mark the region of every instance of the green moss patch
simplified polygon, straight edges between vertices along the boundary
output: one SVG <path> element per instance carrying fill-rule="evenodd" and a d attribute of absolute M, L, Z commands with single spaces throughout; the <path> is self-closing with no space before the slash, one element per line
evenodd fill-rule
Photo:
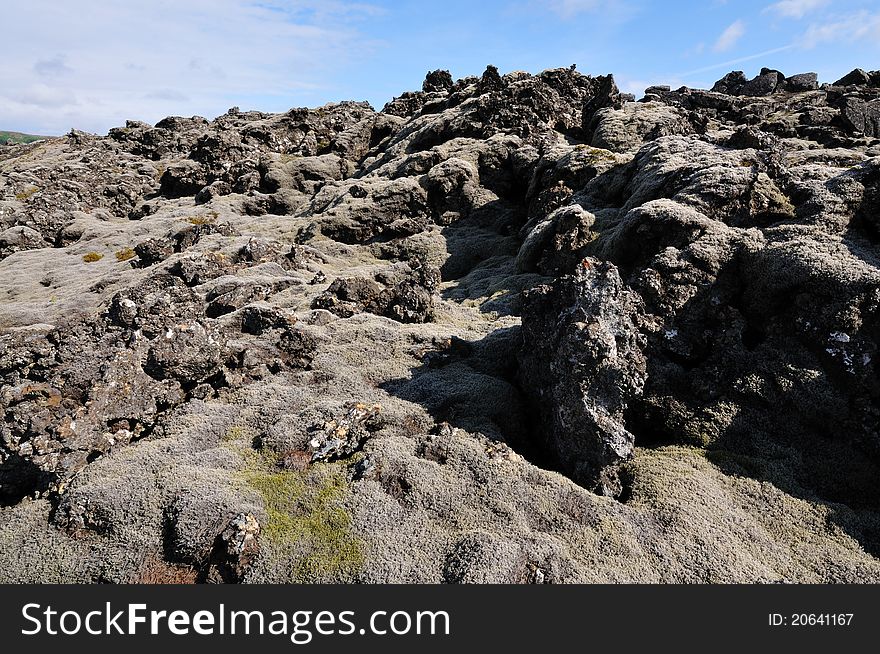
<path fill-rule="evenodd" d="M 245 454 L 247 465 L 244 475 L 244 480 L 262 496 L 269 520 L 262 528 L 262 534 L 275 556 L 291 560 L 291 579 L 297 583 L 319 582 L 349 578 L 364 565 L 363 543 L 352 533 L 350 513 L 342 505 L 350 488 L 342 464 L 317 464 L 306 470 L 285 470 L 279 466 L 277 456 L 251 451 Z"/>

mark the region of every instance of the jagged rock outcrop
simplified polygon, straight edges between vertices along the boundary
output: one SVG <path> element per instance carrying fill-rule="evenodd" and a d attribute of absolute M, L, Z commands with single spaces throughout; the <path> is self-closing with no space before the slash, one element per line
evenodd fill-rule
<path fill-rule="evenodd" d="M 103 137 L 82 133 L 0 150 L 0 578 L 5 581 L 400 582 L 877 582 L 880 578 L 877 475 L 880 471 L 880 75 L 858 69 L 832 84 L 767 68 L 753 78 L 733 71 L 708 90 L 652 86 L 639 101 L 618 91 L 612 76 L 588 76 L 572 68 L 503 74 L 491 65 L 482 75 L 457 80 L 441 69 L 379 110 L 349 102 L 274 114 L 234 109 L 216 119 L 169 117 L 153 126 L 132 121 Z"/>
<path fill-rule="evenodd" d="M 603 495 L 619 496 L 623 490 L 619 476 L 619 465 L 633 457 L 634 437 L 625 426 L 624 415 L 629 402 L 642 393 L 646 376 L 646 362 L 643 353 L 645 337 L 639 330 L 645 328 L 646 318 L 638 296 L 625 288 L 614 265 L 587 258 L 581 261 L 574 273 L 560 278 L 551 286 L 543 286 L 527 291 L 523 311 L 523 345 L 520 357 L 520 381 L 542 414 L 540 428 L 548 442 L 545 446 L 559 458 L 562 468 L 577 481 Z"/>

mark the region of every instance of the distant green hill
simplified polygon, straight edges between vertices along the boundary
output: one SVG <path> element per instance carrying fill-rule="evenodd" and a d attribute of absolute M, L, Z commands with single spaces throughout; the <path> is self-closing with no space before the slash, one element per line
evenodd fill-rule
<path fill-rule="evenodd" d="M 35 141 L 44 139 L 49 137 L 26 134 L 9 131 L 0 131 L 0 145 L 6 144 L 10 139 L 15 143 L 30 143 Z"/>

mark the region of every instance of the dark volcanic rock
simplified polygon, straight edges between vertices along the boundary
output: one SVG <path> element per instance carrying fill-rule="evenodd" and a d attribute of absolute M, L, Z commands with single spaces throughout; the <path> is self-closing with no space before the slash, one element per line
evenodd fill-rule
<path fill-rule="evenodd" d="M 855 133 L 871 137 L 880 137 L 880 99 L 868 102 L 858 97 L 844 97 L 840 104 L 840 115 L 845 125 Z"/>
<path fill-rule="evenodd" d="M 745 84 L 740 89 L 740 94 L 747 96 L 764 96 L 772 94 L 777 88 L 782 80 L 778 72 L 768 70 Z"/>
<path fill-rule="evenodd" d="M 871 82 L 871 77 L 867 72 L 859 68 L 852 71 L 840 79 L 833 83 L 834 86 L 868 86 Z"/>
<path fill-rule="evenodd" d="M 523 387 L 540 412 L 547 445 L 565 471 L 578 481 L 604 495 L 618 496 L 623 492 L 618 467 L 632 456 L 634 437 L 624 426 L 624 413 L 630 400 L 642 392 L 646 375 L 646 361 L 642 351 L 646 340 L 638 331 L 644 317 L 639 297 L 625 288 L 615 266 L 592 259 L 583 259 L 574 275 L 559 278 L 554 285 L 536 288 L 526 294 L 523 310 L 523 345 L 520 360 L 520 377 Z"/>
<path fill-rule="evenodd" d="M 428 73 L 421 89 L 426 92 L 448 91 L 453 88 L 454 83 L 453 79 L 449 71 L 443 70 L 436 70 Z"/>
<path fill-rule="evenodd" d="M 440 278 L 438 270 L 417 260 L 377 274 L 374 279 L 362 278 L 345 278 L 335 280 L 325 292 L 313 302 L 314 308 L 326 309 L 342 317 L 347 317 L 365 311 L 407 323 L 419 323 L 429 321 L 433 318 L 434 295 Z"/>
<path fill-rule="evenodd" d="M 260 524 L 252 514 L 240 514 L 231 520 L 225 529 L 218 535 L 210 554 L 206 583 L 239 583 L 244 579 L 245 573 L 259 553 L 259 542 Z"/>
<path fill-rule="evenodd" d="M 220 364 L 221 347 L 214 335 L 199 322 L 188 324 L 184 323 L 171 328 L 150 347 L 145 366 L 147 373 L 158 379 L 173 378 L 185 383 L 200 382 L 213 374 Z"/>
<path fill-rule="evenodd" d="M 748 81 L 743 71 L 734 71 L 726 75 L 721 79 L 715 83 L 711 90 L 714 92 L 731 95 L 738 95 L 742 93 L 742 88 L 746 85 Z"/>
<path fill-rule="evenodd" d="M 818 75 L 815 73 L 808 73 L 796 74 L 785 79 L 785 89 L 790 92 L 802 92 L 818 90 Z"/>

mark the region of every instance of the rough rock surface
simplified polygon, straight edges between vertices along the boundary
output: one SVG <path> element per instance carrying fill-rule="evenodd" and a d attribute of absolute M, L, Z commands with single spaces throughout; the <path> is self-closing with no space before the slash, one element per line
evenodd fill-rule
<path fill-rule="evenodd" d="M 0 150 L 0 581 L 197 582 L 313 581 L 490 583 L 631 582 L 880 582 L 880 352 L 880 73 L 857 70 L 832 84 L 820 84 L 815 74 L 729 73 L 710 90 L 651 86 L 639 102 L 619 92 L 611 76 L 590 77 L 569 69 L 505 74 L 490 66 L 482 76 L 457 80 L 440 70 L 378 112 L 360 102 L 272 114 L 234 109 L 215 119 L 169 117 L 154 126 L 132 121 L 102 137 L 73 131 L 65 137 Z"/>
<path fill-rule="evenodd" d="M 645 321 L 640 297 L 625 288 L 616 268 L 611 264 L 585 257 L 574 273 L 560 278 L 552 285 L 526 290 L 523 312 L 523 346 L 521 350 L 520 374 L 523 385 L 543 415 L 539 430 L 550 442 L 543 448 L 557 454 L 564 470 L 576 481 L 604 495 L 620 496 L 622 489 L 618 472 L 619 464 L 631 459 L 635 438 L 624 426 L 624 413 L 630 400 L 642 394 L 645 381 L 646 364 L 643 352 L 645 340 L 639 329 Z"/>

